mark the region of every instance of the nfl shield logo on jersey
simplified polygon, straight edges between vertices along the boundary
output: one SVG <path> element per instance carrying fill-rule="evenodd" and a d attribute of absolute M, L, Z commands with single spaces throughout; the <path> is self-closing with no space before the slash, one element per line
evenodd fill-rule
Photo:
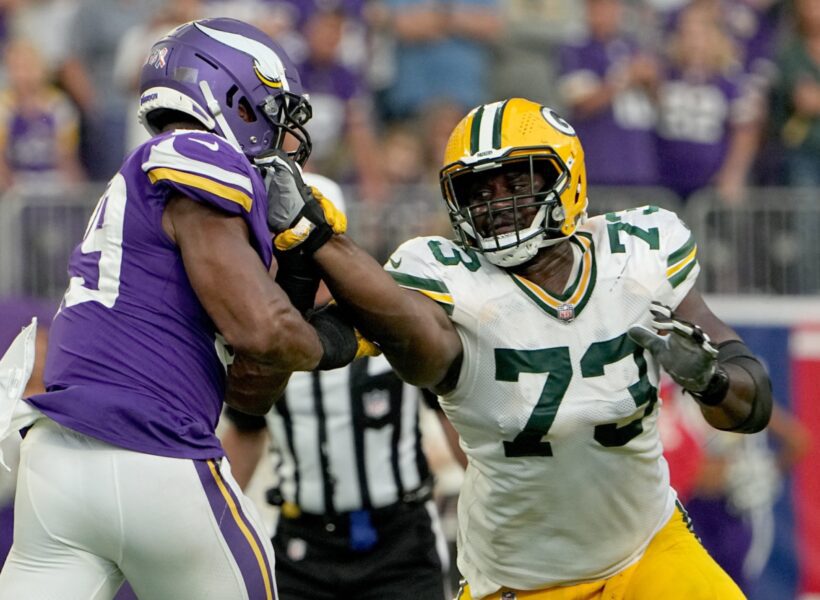
<path fill-rule="evenodd" d="M 516 600 L 517 598 L 516 593 L 512 591 L 504 591 L 501 596 L 501 600 Z"/>
<path fill-rule="evenodd" d="M 565 303 L 558 306 L 556 310 L 558 318 L 566 322 L 572 321 L 575 317 L 575 310 L 574 305 Z"/>

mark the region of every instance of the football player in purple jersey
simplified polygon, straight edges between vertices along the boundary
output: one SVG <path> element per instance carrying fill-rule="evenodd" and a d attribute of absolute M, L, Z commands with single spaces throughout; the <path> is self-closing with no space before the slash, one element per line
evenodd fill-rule
<path fill-rule="evenodd" d="M 46 392 L 0 407 L 0 416 L 30 412 L 18 476 L 14 544 L 0 579 L 0 598 L 111 599 L 126 578 L 139 598 L 276 599 L 272 547 L 260 519 L 235 482 L 215 432 L 224 401 L 241 411 L 264 415 L 292 372 L 347 363 L 353 357 L 330 353 L 329 335 L 345 337 L 355 354 L 355 336 L 351 328 L 325 315 L 308 324 L 272 276 L 277 266 L 266 221 L 268 198 L 264 182 L 251 160 L 270 149 L 280 148 L 288 134 L 298 142 L 290 156 L 300 164 L 310 155 L 310 140 L 303 127 L 311 112 L 297 72 L 282 49 L 259 30 L 238 20 L 222 18 L 190 22 L 175 29 L 154 45 L 142 71 L 139 119 L 155 137 L 128 155 L 91 215 L 85 236 L 69 258 L 69 285 L 52 325 L 45 374 Z"/>

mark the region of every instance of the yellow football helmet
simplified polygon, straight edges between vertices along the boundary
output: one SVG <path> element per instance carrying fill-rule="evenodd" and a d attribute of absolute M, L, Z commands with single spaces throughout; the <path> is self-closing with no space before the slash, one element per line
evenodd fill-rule
<path fill-rule="evenodd" d="M 440 183 L 453 228 L 463 244 L 485 254 L 490 261 L 501 267 L 510 267 L 524 263 L 536 255 L 539 248 L 554 244 L 572 235 L 586 215 L 587 203 L 587 182 L 583 149 L 573 127 L 551 109 L 522 98 L 513 98 L 476 107 L 457 125 L 449 138 L 440 175 Z M 496 170 L 501 173 L 512 168 L 529 174 L 530 188 L 520 194 L 517 188 L 508 196 L 486 200 L 477 197 L 471 191 L 479 177 L 485 179 Z M 523 222 L 520 217 L 522 208 L 532 212 L 534 208 L 538 209 L 530 223 Z M 504 222 L 505 226 L 496 232 L 496 223 Z M 483 219 L 484 227 L 477 226 L 478 218 Z"/>

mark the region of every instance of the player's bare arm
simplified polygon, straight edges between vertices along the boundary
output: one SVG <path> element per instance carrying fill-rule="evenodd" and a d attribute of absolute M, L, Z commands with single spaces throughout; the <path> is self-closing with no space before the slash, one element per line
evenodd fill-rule
<path fill-rule="evenodd" d="M 227 216 L 216 210 L 182 197 L 170 201 L 163 215 L 163 227 L 180 249 L 187 273 L 195 292 L 226 341 L 236 352 L 228 394 L 228 402 L 240 410 L 256 413 L 266 413 L 293 370 L 310 370 L 316 366 L 324 352 L 314 329 L 304 320 L 282 291 L 273 281 L 249 243 L 247 226 L 241 218 Z"/>
<path fill-rule="evenodd" d="M 333 296 L 348 312 L 363 335 L 377 343 L 401 378 L 416 386 L 430 388 L 439 393 L 444 393 L 452 388 L 462 356 L 462 345 L 454 326 L 442 308 L 421 293 L 400 288 L 372 257 L 345 236 L 335 236 L 315 252 L 314 257 Z"/>
<path fill-rule="evenodd" d="M 430 388 L 442 393 L 452 388 L 460 365 L 462 349 L 460 339 L 445 312 L 431 300 L 416 292 L 400 288 L 374 259 L 343 234 L 346 228 L 346 219 L 320 191 L 305 184 L 297 167 L 283 152 L 274 151 L 257 157 L 255 164 L 263 170 L 269 192 L 268 226 L 276 233 L 274 244 L 283 254 L 300 252 L 313 258 L 333 296 L 365 337 L 377 343 L 401 378 L 410 384 Z"/>

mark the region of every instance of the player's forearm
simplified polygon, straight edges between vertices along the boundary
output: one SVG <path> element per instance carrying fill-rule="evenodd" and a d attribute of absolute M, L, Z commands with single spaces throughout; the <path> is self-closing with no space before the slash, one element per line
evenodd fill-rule
<path fill-rule="evenodd" d="M 241 354 L 237 354 L 228 370 L 228 378 L 225 401 L 229 406 L 247 414 L 258 415 L 263 415 L 267 413 L 273 404 L 282 394 L 291 374 L 291 370 L 284 369 L 272 362 Z"/>
<path fill-rule="evenodd" d="M 751 354 L 734 356 L 725 361 L 722 355 L 718 363 L 728 376 L 728 388 L 723 399 L 712 406 L 699 401 L 702 414 L 708 423 L 718 429 L 743 433 L 754 433 L 765 428 L 771 417 L 773 403 L 770 383 L 762 365 Z"/>
<path fill-rule="evenodd" d="M 442 313 L 433 312 L 425 299 L 398 286 L 384 269 L 369 255 L 344 236 L 336 236 L 315 253 L 314 257 L 332 294 L 365 337 L 377 343 L 400 376 L 407 382 L 424 387 L 433 386 L 441 381 L 452 361 L 440 320 L 447 316 L 433 304 L 431 308 Z"/>
<path fill-rule="evenodd" d="M 315 253 L 314 257 L 333 296 L 345 309 L 361 332 L 369 339 L 376 341 L 380 346 L 404 350 L 415 336 L 415 315 L 409 314 L 407 301 L 403 291 L 373 258 L 345 236 L 336 236 Z"/>
<path fill-rule="evenodd" d="M 746 420 L 751 412 L 751 401 L 754 391 L 751 379 L 747 373 L 733 365 L 723 365 L 729 376 L 729 388 L 725 397 L 717 406 L 707 406 L 700 403 L 701 412 L 708 423 L 714 427 L 722 430 L 730 429 Z"/>

